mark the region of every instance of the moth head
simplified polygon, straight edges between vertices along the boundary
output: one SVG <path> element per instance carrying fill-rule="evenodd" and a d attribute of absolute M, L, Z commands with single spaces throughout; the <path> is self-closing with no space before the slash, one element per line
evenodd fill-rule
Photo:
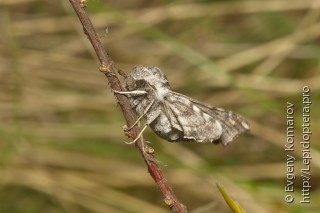
<path fill-rule="evenodd" d="M 130 91 L 137 90 L 146 90 L 147 83 L 146 80 L 142 79 L 137 79 L 130 75 L 128 75 L 125 80 L 125 86 L 126 90 Z"/>
<path fill-rule="evenodd" d="M 130 91 L 135 90 L 146 90 L 148 86 L 149 88 L 151 87 L 154 89 L 161 89 L 163 88 L 170 89 L 170 86 L 166 77 L 161 71 L 159 68 L 155 67 L 148 67 L 140 65 L 136 65 L 132 70 L 127 76 L 125 80 L 125 85 L 126 89 Z"/>

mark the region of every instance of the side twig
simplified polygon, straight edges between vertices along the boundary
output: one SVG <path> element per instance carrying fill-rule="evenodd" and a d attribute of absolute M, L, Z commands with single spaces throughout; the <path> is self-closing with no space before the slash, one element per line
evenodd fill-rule
<path fill-rule="evenodd" d="M 100 63 L 100 71 L 104 73 L 108 80 L 112 89 L 116 91 L 124 91 L 119 80 L 117 77 L 116 73 L 121 73 L 119 74 L 125 75 L 122 71 L 117 69 L 107 52 L 102 45 L 88 16 L 84 9 L 84 5 L 82 0 L 69 0 L 74 9 L 78 16 L 82 24 L 84 31 L 91 43 L 99 59 Z M 163 195 L 165 204 L 169 206 L 173 212 L 182 213 L 186 212 L 185 206 L 179 202 L 171 188 L 169 186 L 161 171 L 156 162 L 153 156 L 153 149 L 151 148 L 140 138 L 135 144 L 137 148 L 142 156 L 148 168 L 150 174 L 158 186 Z M 120 94 L 115 94 L 117 100 L 119 104 L 127 123 L 129 127 L 133 125 L 135 121 L 135 117 L 133 112 L 129 104 L 127 97 Z M 128 136 L 134 139 L 140 134 L 140 129 L 136 126 L 130 130 Z"/>

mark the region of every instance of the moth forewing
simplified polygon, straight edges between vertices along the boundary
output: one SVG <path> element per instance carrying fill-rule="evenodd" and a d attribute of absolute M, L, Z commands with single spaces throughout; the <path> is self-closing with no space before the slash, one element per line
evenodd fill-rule
<path fill-rule="evenodd" d="M 174 128 L 182 132 L 183 130 L 181 125 L 177 119 L 174 113 L 166 103 L 168 102 L 164 101 L 162 105 L 164 110 L 165 115 L 168 117 L 169 121 L 173 128 Z"/>
<path fill-rule="evenodd" d="M 226 146 L 227 145 L 235 139 L 238 135 L 242 133 L 250 130 L 250 126 L 248 122 L 241 116 L 231 111 L 225 110 L 221 108 L 211 107 L 213 106 L 204 105 L 196 101 L 195 100 L 194 104 L 213 117 L 215 117 L 222 127 L 222 133 L 220 139 L 215 142 L 217 143 L 221 143 Z"/>
<path fill-rule="evenodd" d="M 192 99 L 186 96 L 173 92 L 169 92 L 170 96 L 165 99 L 165 104 L 173 111 L 173 116 L 177 119 L 183 131 L 183 138 L 180 139 L 183 141 L 190 141 L 192 140 L 198 142 L 205 142 L 209 141 L 212 142 L 220 137 L 222 133 L 222 129 L 221 125 L 217 122 L 215 118 L 209 115 L 193 104 Z"/>

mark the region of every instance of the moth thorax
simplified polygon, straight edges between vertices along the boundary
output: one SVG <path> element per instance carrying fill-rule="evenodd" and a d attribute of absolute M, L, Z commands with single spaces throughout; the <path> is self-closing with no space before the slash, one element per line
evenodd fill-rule
<path fill-rule="evenodd" d="M 157 98 L 162 101 L 163 101 L 165 97 L 166 97 L 169 92 L 169 89 L 168 89 L 164 87 L 158 87 L 156 91 Z"/>

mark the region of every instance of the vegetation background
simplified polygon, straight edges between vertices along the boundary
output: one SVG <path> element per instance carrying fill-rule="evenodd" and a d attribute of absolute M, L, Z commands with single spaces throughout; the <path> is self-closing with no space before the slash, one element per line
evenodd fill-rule
<path fill-rule="evenodd" d="M 320 163 L 319 143 L 320 59 L 320 0 L 204 0 L 200 1 L 88 0 L 87 9 L 100 36 L 118 67 L 128 72 L 136 63 L 160 67 L 167 76 L 174 90 L 211 105 L 233 110 L 247 117 L 253 127 L 251 133 L 240 137 L 231 145 L 225 148 L 211 144 L 179 143 L 169 143 L 158 138 L 150 129 L 144 135 L 156 150 L 156 158 L 179 199 L 194 213 L 211 212 L 230 212 L 214 184 L 218 180 L 233 198 L 238 201 L 247 212 L 290 212 L 295 213 L 318 212 L 320 208 Z M 125 121 L 108 86 L 106 78 L 98 71 L 99 63 L 68 0 L 12 0 L 0 2 L 0 160 L 0 213 L 113 212 L 168 212 L 159 191 L 149 175 L 143 161 L 134 146 L 125 144 L 126 138 L 122 130 Z M 311 204 L 300 204 L 302 183 L 300 175 L 301 161 L 301 148 L 298 143 L 302 136 L 302 88 L 305 84 L 311 88 L 312 110 L 311 114 L 312 138 L 312 172 Z M 283 148 L 286 141 L 286 112 L 287 102 L 294 103 L 296 140 L 295 149 L 295 201 L 291 204 L 285 203 L 286 165 L 286 153 Z"/>

